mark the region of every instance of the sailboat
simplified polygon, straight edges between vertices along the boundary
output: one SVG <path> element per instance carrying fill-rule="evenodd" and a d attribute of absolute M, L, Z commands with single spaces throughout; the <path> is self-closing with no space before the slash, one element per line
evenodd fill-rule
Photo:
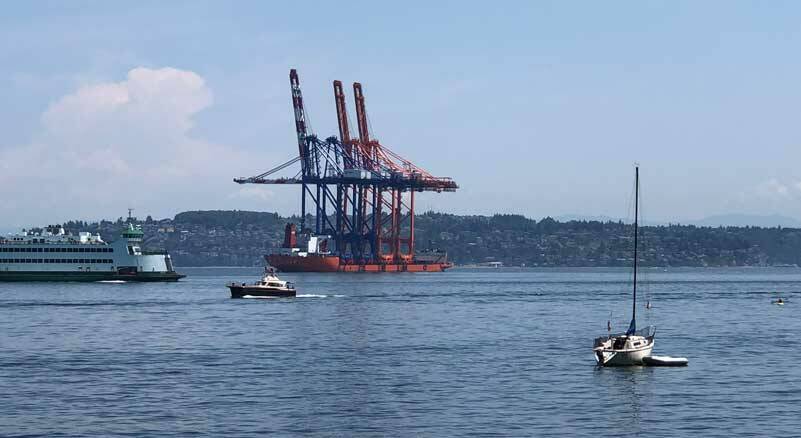
<path fill-rule="evenodd" d="M 635 165 L 635 208 L 634 231 L 633 283 L 632 306 L 632 316 L 628 330 L 624 333 L 618 334 L 611 334 L 595 339 L 593 350 L 596 360 L 600 366 L 620 366 L 643 365 L 643 358 L 650 356 L 654 345 L 655 329 L 652 325 L 637 331 L 636 318 L 637 278 L 638 258 L 639 206 L 639 167 Z"/>

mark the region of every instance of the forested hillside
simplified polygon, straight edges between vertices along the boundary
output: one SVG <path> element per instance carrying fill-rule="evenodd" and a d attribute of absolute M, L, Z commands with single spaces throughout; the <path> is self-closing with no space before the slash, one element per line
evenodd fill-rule
<path fill-rule="evenodd" d="M 450 259 L 459 264 L 476 264 L 496 261 L 511 266 L 629 266 L 631 257 L 632 226 L 619 222 L 577 221 L 560 222 L 547 217 L 538 221 L 518 215 L 466 216 L 437 213 L 425 213 L 416 218 L 415 231 L 418 249 L 438 248 L 448 251 Z M 263 253 L 282 243 L 284 226 L 288 222 L 299 222 L 299 217 L 283 217 L 274 213 L 243 211 L 192 211 L 180 213 L 171 219 L 155 220 L 149 217 L 139 222 L 144 228 L 147 248 L 170 250 L 178 266 L 241 265 L 261 265 Z M 643 227 L 642 261 L 646 266 L 740 266 L 801 265 L 801 230 L 792 228 L 726 227 L 714 228 L 678 225 Z M 69 222 L 64 225 L 71 230 L 100 232 L 108 241 L 115 238 L 126 222 L 121 217 L 115 221 L 102 221 L 98 223 Z M 309 217 L 306 224 L 314 224 L 313 218 Z"/>

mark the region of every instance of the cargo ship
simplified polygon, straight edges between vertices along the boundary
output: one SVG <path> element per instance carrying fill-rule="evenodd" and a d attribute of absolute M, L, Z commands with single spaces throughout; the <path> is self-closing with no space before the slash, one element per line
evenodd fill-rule
<path fill-rule="evenodd" d="M 378 259 L 361 259 L 348 255 L 336 254 L 329 250 L 332 235 L 316 235 L 309 233 L 296 234 L 296 228 L 294 224 L 287 224 L 283 246 L 274 250 L 265 256 L 267 263 L 280 271 L 287 272 L 441 272 L 449 268 L 453 267 L 453 263 L 448 261 L 446 252 L 438 250 L 430 250 L 418 253 L 412 257 L 403 253 L 398 260 L 388 254 Z"/>
<path fill-rule="evenodd" d="M 150 281 L 175 281 L 186 276 L 175 272 L 169 253 L 163 252 L 143 251 L 142 246 L 144 234 L 139 226 L 130 223 L 118 239 L 110 243 L 105 243 L 99 234 L 94 235 L 87 232 L 81 232 L 76 235 L 66 233 L 62 226 L 49 226 L 43 229 L 28 230 L 18 234 L 0 237 L 0 281 L 133 281 L 137 282 Z"/>

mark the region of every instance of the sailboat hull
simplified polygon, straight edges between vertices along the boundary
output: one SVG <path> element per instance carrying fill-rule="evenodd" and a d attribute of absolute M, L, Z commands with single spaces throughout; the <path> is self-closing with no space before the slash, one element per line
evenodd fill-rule
<path fill-rule="evenodd" d="M 643 358 L 650 356 L 653 348 L 653 343 L 647 347 L 642 349 L 633 351 L 599 350 L 596 351 L 596 359 L 601 366 L 629 366 L 644 365 Z"/>
<path fill-rule="evenodd" d="M 643 365 L 643 358 L 650 356 L 654 345 L 653 327 L 648 327 L 642 333 L 648 333 L 648 336 L 637 335 L 616 335 L 603 338 L 597 338 L 593 350 L 597 363 L 602 366 L 626 366 Z"/>

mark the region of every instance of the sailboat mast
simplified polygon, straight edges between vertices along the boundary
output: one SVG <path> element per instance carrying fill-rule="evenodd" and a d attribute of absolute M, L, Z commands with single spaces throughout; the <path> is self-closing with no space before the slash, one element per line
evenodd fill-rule
<path fill-rule="evenodd" d="M 631 326 L 635 328 L 636 320 L 636 301 L 637 281 L 638 259 L 638 219 L 639 215 L 638 212 L 639 190 L 639 167 L 635 165 L 635 207 L 634 230 L 634 260 L 633 267 L 634 265 L 633 284 L 633 296 L 632 319 Z"/>

